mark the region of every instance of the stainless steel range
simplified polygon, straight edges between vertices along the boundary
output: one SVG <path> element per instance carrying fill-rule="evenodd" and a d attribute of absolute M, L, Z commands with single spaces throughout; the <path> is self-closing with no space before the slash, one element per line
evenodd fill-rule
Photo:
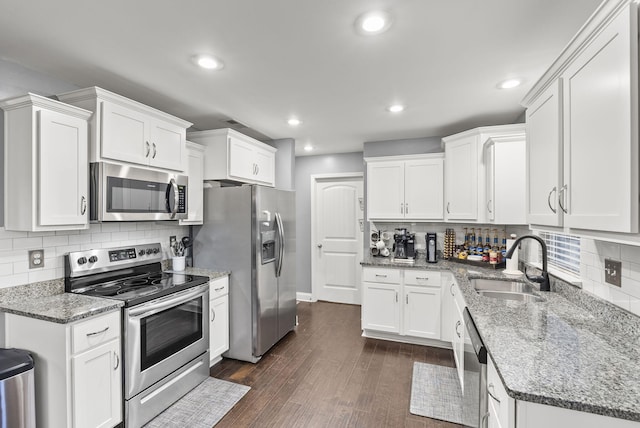
<path fill-rule="evenodd" d="M 122 300 L 124 304 L 122 321 L 124 386 L 123 391 L 125 426 L 135 428 L 143 425 L 208 377 L 209 347 L 209 277 L 162 272 L 161 265 L 161 244 L 152 244 L 73 252 L 65 256 L 65 291 L 87 295 Z"/>

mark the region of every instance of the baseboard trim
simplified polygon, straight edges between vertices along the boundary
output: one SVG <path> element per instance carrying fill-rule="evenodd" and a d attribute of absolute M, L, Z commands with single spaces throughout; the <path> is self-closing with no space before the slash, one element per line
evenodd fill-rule
<path fill-rule="evenodd" d="M 296 297 L 297 300 L 300 301 L 310 302 L 314 302 L 317 300 L 314 300 L 312 294 L 310 293 L 297 292 Z"/>

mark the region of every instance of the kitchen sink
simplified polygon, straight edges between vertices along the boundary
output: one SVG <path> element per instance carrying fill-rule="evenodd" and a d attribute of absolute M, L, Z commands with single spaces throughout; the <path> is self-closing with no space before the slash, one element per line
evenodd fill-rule
<path fill-rule="evenodd" d="M 471 279 L 471 283 L 476 292 L 480 295 L 502 300 L 511 300 L 525 302 L 538 302 L 545 300 L 534 293 L 534 288 L 529 284 L 522 282 L 488 279 Z"/>

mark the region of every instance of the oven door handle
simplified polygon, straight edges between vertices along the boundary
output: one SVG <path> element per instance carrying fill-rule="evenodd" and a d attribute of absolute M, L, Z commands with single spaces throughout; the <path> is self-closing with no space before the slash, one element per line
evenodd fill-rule
<path fill-rule="evenodd" d="M 209 288 L 209 284 L 207 283 L 188 290 L 170 295 L 169 297 L 163 298 L 137 306 L 130 308 L 128 313 L 130 318 L 143 318 L 187 302 L 192 299 L 208 293 Z"/>

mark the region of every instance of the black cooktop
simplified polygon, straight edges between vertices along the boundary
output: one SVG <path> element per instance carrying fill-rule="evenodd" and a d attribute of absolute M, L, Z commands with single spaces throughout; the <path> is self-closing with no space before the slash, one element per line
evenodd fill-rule
<path fill-rule="evenodd" d="M 122 278 L 112 281 L 87 286 L 73 291 L 76 293 L 90 296 L 103 297 L 124 301 L 126 307 L 136 305 L 199 285 L 207 283 L 210 279 L 205 276 L 191 275 L 182 273 L 160 272 L 151 272 L 140 275 Z"/>

